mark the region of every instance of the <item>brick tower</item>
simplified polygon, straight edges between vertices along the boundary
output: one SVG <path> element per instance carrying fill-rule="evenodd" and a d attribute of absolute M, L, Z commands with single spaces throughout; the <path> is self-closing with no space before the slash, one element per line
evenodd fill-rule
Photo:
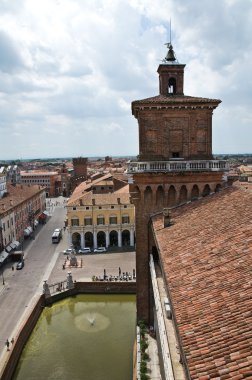
<path fill-rule="evenodd" d="M 74 184 L 73 188 L 77 186 L 79 184 L 87 179 L 87 172 L 88 158 L 79 157 L 77 158 L 72 158 L 74 171 L 74 176 L 73 180 Z"/>
<path fill-rule="evenodd" d="M 223 185 L 223 172 L 227 170 L 227 165 L 225 161 L 213 160 L 212 151 L 212 117 L 213 111 L 221 101 L 220 100 L 186 96 L 183 89 L 185 65 L 177 62 L 172 45 L 167 43 L 168 49 L 167 56 L 159 66 L 157 71 L 159 75 L 159 95 L 149 98 L 132 102 L 132 113 L 138 121 L 139 129 L 139 152 L 138 161 L 129 163 L 128 173 L 132 175 L 130 186 L 131 199 L 136 209 L 136 259 L 137 281 L 137 317 L 146 321 L 150 321 L 150 291 L 149 258 L 151 247 L 148 236 L 150 216 L 156 212 L 160 212 L 165 208 L 171 208 L 207 195 L 220 189 Z"/>

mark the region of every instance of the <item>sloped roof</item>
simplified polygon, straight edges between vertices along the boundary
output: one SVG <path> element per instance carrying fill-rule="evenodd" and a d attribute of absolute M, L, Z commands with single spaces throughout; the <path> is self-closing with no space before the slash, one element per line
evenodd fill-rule
<path fill-rule="evenodd" d="M 128 184 L 126 184 L 119 189 L 112 193 L 106 194 L 108 193 L 102 194 L 95 194 L 90 190 L 94 185 L 113 184 L 113 182 L 110 183 L 110 179 L 112 182 L 113 175 L 109 173 L 91 182 L 84 182 L 79 185 L 74 191 L 67 204 L 69 206 L 73 206 L 80 205 L 80 200 L 82 200 L 83 204 L 88 205 L 92 205 L 92 199 L 96 199 L 96 204 L 117 204 L 117 198 L 120 198 L 122 204 L 129 204 L 129 188 Z M 123 185 L 124 181 L 120 181 L 122 185 Z"/>
<path fill-rule="evenodd" d="M 205 103 L 209 104 L 210 103 L 217 103 L 217 104 L 221 103 L 221 100 L 217 99 L 211 99 L 207 98 L 197 97 L 182 95 L 176 95 L 168 96 L 162 95 L 158 95 L 156 96 L 147 98 L 139 100 L 136 100 L 132 102 L 132 106 L 139 105 L 141 105 L 145 103 L 150 103 L 157 104 L 161 103 L 166 104 L 172 104 L 176 105 L 177 104 L 186 103 L 190 104 L 193 103 L 197 103 L 201 104 Z"/>
<path fill-rule="evenodd" d="M 173 225 L 163 229 L 163 218 L 159 215 L 153 217 L 153 229 L 160 252 L 161 261 L 175 313 L 176 322 L 190 373 L 191 379 L 235 379 L 252 378 L 252 188 L 248 186 L 242 188 L 238 184 L 221 192 L 184 206 L 178 208 L 171 212 Z"/>
<path fill-rule="evenodd" d="M 43 187 L 39 185 L 22 185 L 18 184 L 14 186 L 12 185 L 8 185 L 7 188 L 8 194 L 4 198 L 0 199 L 0 214 L 12 209 L 13 208 L 18 205 L 27 200 L 33 196 L 45 190 L 45 187 Z"/>
<path fill-rule="evenodd" d="M 67 205 L 70 206 L 78 206 L 80 205 L 80 201 L 81 199 L 83 205 L 88 206 L 92 205 L 93 203 L 93 198 L 95 201 L 95 205 L 114 205 L 118 203 L 117 199 L 119 198 L 120 200 L 120 204 L 129 204 L 130 202 L 130 194 L 126 192 L 122 192 L 118 191 L 113 193 L 95 194 L 91 191 L 84 193 L 80 198 L 71 201 L 71 199 L 69 200 Z"/>

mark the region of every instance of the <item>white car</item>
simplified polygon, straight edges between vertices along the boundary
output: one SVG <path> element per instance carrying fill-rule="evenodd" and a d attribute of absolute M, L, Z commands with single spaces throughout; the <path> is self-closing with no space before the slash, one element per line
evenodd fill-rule
<path fill-rule="evenodd" d="M 95 249 L 94 250 L 95 253 L 100 253 L 105 252 L 108 250 L 104 247 L 99 247 Z"/>
<path fill-rule="evenodd" d="M 84 247 L 86 248 L 80 248 L 78 252 L 80 254 L 84 254 L 91 253 L 91 249 L 88 247 Z"/>
<path fill-rule="evenodd" d="M 65 255 L 70 255 L 74 253 L 74 249 L 70 248 L 69 248 L 63 251 L 64 256 Z"/>

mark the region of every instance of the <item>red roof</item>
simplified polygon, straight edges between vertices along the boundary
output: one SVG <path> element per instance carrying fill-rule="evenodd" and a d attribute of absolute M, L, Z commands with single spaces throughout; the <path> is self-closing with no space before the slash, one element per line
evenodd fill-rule
<path fill-rule="evenodd" d="M 161 215 L 153 216 L 153 227 L 160 253 L 161 260 L 172 303 L 175 313 L 175 318 L 190 373 L 191 379 L 252 379 L 252 191 L 251 187 L 243 188 L 237 185 L 218 193 L 187 205 L 178 208 L 170 213 L 173 225 L 163 229 L 163 219 Z"/>

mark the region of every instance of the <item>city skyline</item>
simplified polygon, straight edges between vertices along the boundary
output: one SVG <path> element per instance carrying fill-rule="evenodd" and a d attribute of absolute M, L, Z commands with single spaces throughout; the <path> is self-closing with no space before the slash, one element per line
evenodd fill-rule
<path fill-rule="evenodd" d="M 172 41 L 178 61 L 186 64 L 184 86 L 186 95 L 219 99 L 223 101 L 213 114 L 213 154 L 250 153 L 252 132 L 250 126 L 252 118 L 251 103 L 251 81 L 250 68 L 251 42 L 249 37 L 252 13 L 252 4 L 241 0 L 202 2 L 192 0 L 186 3 L 182 1 L 158 1 L 154 4 L 150 1 L 88 1 L 84 3 L 78 0 L 38 1 L 25 0 L 9 2 L 5 1 L 0 4 L 1 29 L 0 34 L 0 47 L 2 54 L 0 65 L 1 95 L 0 100 L 0 160 L 42 157 L 110 156 L 136 156 L 138 151 L 138 124 L 131 114 L 131 101 L 158 95 L 158 75 L 156 71 L 167 51 L 165 44 L 170 38 L 170 19 L 172 23 Z"/>

